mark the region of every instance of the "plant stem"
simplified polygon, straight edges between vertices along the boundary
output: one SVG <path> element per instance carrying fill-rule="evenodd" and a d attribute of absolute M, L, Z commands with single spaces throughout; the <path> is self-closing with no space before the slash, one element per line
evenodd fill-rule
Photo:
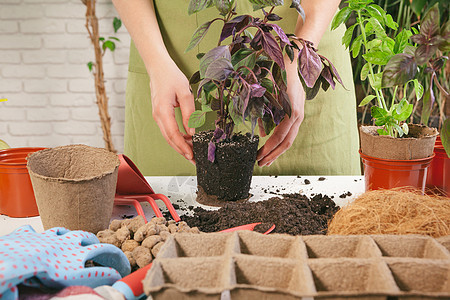
<path fill-rule="evenodd" d="M 367 39 L 363 22 L 362 21 L 361 11 L 357 9 L 358 19 L 358 20 L 363 38 L 364 48 L 364 52 L 367 53 Z M 385 101 L 381 97 L 379 93 L 378 89 L 377 89 L 373 87 L 374 90 L 380 107 L 385 109 L 387 110 L 386 104 L 382 103 Z M 372 75 L 372 82 L 374 82 L 375 78 L 372 64 L 369 62 L 367 62 L 369 67 L 370 75 L 371 77 Z"/>
<path fill-rule="evenodd" d="M 390 110 L 392 110 L 395 100 L 397 92 L 398 86 L 395 86 L 394 93 L 392 99 L 391 106 Z"/>

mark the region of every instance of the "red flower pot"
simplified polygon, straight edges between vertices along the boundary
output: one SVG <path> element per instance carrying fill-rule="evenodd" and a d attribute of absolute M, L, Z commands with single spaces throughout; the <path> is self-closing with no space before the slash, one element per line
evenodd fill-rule
<path fill-rule="evenodd" d="M 365 190 L 388 189 L 398 187 L 412 187 L 425 191 L 425 183 L 427 176 L 427 170 L 434 156 L 421 159 L 405 160 L 395 160 L 375 158 L 364 154 L 360 150 L 359 152 L 364 166 L 365 186 Z"/>
<path fill-rule="evenodd" d="M 447 175 L 447 179 L 444 179 L 445 175 L 450 172 L 450 167 L 447 167 L 445 172 L 445 165 L 448 164 L 450 165 L 450 160 L 446 153 L 441 141 L 440 137 L 437 137 L 434 149 L 435 156 L 432 161 L 429 168 L 426 183 L 427 190 L 431 193 L 444 194 L 445 189 L 447 191 L 446 195 L 449 195 L 450 189 L 450 175 Z"/>
<path fill-rule="evenodd" d="M 27 217 L 38 216 L 39 214 L 33 190 L 27 168 L 27 163 L 26 158 L 29 153 L 44 149 L 45 148 L 13 148 L 0 151 L 0 213 L 12 217 Z"/>

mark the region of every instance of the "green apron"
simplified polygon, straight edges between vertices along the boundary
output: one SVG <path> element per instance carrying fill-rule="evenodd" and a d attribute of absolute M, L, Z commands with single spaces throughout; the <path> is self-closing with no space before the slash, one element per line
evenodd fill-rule
<path fill-rule="evenodd" d="M 319 52 L 331 60 L 339 72 L 347 90 L 337 84 L 335 91 L 330 88 L 325 94 L 322 90 L 314 100 L 306 101 L 304 120 L 300 127 L 298 135 L 291 148 L 282 155 L 269 167 L 255 167 L 254 171 L 255 175 L 360 175 L 360 166 L 358 152 L 358 139 L 355 95 L 349 54 L 341 44 L 341 38 L 345 30 L 344 25 L 336 31 L 325 33 L 319 46 Z M 160 132 L 159 128 L 152 118 L 152 112 L 149 79 L 144 64 L 132 42 L 130 50 L 130 60 L 126 94 L 124 153 L 132 159 L 145 176 L 178 176 L 195 174 L 195 167 L 170 147 Z M 188 17 L 187 10 L 189 0 L 154 0 L 156 13 L 165 44 L 172 58 L 188 78 L 197 70 L 199 62 L 195 55 L 200 52 L 206 52 L 216 46 L 221 27 L 220 21 L 214 23 L 198 47 L 185 54 L 184 52 L 192 35 L 198 26 L 216 17 L 218 13 L 214 7 Z M 290 7 L 286 0 L 285 6 L 276 8 L 274 12 L 284 18 L 277 23 L 288 33 L 294 33 L 298 13 Z M 249 13 L 260 16 L 262 11 L 253 12 L 250 2 L 243 0 L 237 0 L 237 13 Z M 213 128 L 213 117 L 211 113 L 207 120 L 208 128 Z M 176 117 L 181 129 L 181 112 L 176 108 Z M 266 137 L 261 139 L 260 146 L 268 139 Z M 245 127 L 239 128 L 247 131 Z"/>

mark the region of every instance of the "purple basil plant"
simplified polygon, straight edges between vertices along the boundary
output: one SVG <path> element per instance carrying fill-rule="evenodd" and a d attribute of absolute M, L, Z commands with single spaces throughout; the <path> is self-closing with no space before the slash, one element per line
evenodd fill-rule
<path fill-rule="evenodd" d="M 284 60 L 286 54 L 292 63 L 296 51 L 298 56 L 298 73 L 305 90 L 307 100 L 314 98 L 321 87 L 325 92 L 330 86 L 335 89 L 335 79 L 343 86 L 341 78 L 332 63 L 326 58 L 318 53 L 311 42 L 299 38 L 292 34 L 286 34 L 281 27 L 274 23 L 282 18 L 273 12 L 275 6 L 284 4 L 282 0 L 249 0 L 256 9 L 262 9 L 263 19 L 247 15 L 236 15 L 234 1 L 191 0 L 188 13 L 194 13 L 211 6 L 216 6 L 221 16 L 205 23 L 196 30 L 186 51 L 193 49 L 204 37 L 212 23 L 218 21 L 224 23 L 218 42 L 218 46 L 205 53 L 197 54 L 200 61 L 199 71 L 195 72 L 189 81 L 191 85 L 199 83 L 196 96 L 202 108 L 193 112 L 189 120 L 189 127 L 197 128 L 205 124 L 205 114 L 209 112 L 217 112 L 216 128 L 209 144 L 208 159 L 214 163 L 216 144 L 232 137 L 236 125 L 246 121 L 250 122 L 253 137 L 258 118 L 261 119 L 265 133 L 269 134 L 286 116 L 291 114 L 291 104 L 287 93 L 286 74 Z M 294 0 L 291 5 L 305 18 L 300 2 Z M 269 12 L 263 9 L 270 6 Z M 222 45 L 229 38 L 230 42 Z"/>

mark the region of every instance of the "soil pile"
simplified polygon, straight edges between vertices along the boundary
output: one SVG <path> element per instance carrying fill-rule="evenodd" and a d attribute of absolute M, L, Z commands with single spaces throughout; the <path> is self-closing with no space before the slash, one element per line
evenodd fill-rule
<path fill-rule="evenodd" d="M 181 216 L 182 220 L 186 221 L 190 227 L 198 227 L 201 232 L 214 232 L 246 224 L 259 222 L 277 225 L 273 232 L 297 235 L 326 234 L 328 220 L 330 220 L 336 212 L 338 208 L 332 199 L 319 193 L 310 199 L 307 196 L 298 194 L 284 195 L 283 199 L 276 197 L 271 198 L 265 201 L 238 203 L 230 203 L 216 211 L 210 211 L 199 207 L 195 208 L 193 216 Z M 268 226 L 261 226 L 261 232 Z"/>

